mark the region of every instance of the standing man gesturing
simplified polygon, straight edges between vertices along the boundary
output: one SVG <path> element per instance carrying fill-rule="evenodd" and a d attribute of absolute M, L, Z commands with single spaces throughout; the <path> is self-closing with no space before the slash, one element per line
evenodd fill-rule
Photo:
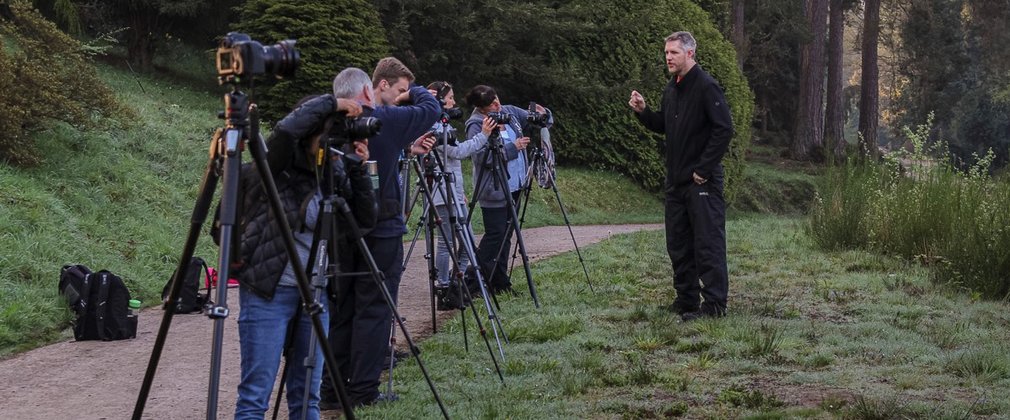
<path fill-rule="evenodd" d="M 721 86 L 695 62 L 697 42 L 689 32 L 675 32 L 665 39 L 665 57 L 668 70 L 673 77 L 664 90 L 659 112 L 651 110 L 639 92 L 632 91 L 629 104 L 645 127 L 655 132 L 665 134 L 665 158 L 666 174 L 664 188 L 665 220 L 667 250 L 673 266 L 677 298 L 669 308 L 687 321 L 705 317 L 722 317 L 726 311 L 728 288 L 725 227 L 724 172 L 721 161 L 729 146 L 733 133 L 731 115 Z"/>

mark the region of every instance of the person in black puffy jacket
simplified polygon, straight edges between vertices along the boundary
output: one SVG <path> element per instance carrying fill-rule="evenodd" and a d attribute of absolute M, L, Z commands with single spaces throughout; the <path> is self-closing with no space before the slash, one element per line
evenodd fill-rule
<path fill-rule="evenodd" d="M 287 359 L 290 367 L 286 378 L 289 418 L 301 418 L 305 410 L 309 419 L 319 419 L 319 390 L 324 357 L 317 345 L 307 408 L 303 404 L 307 371 L 303 362 L 308 355 L 309 341 L 313 333 L 311 317 L 300 310 L 302 303 L 293 268 L 258 172 L 251 162 L 242 168 L 241 207 L 237 233 L 240 237 L 239 256 L 235 264 L 238 269 L 240 308 L 238 321 L 241 353 L 241 377 L 235 414 L 235 419 L 264 418 L 285 344 L 291 343 Z M 316 158 L 320 141 L 341 118 L 358 116 L 363 108 L 354 100 L 336 98 L 332 95 L 320 95 L 304 100 L 277 124 L 268 140 L 268 162 L 304 268 L 307 264 L 316 224 L 321 212 L 322 187 L 328 186 L 321 161 Z M 375 225 L 376 211 L 374 194 L 370 179 L 363 166 L 368 157 L 367 139 L 347 144 L 344 156 L 333 159 L 334 191 L 347 200 L 358 224 L 367 229 Z M 321 299 L 323 325 L 329 324 L 328 299 Z M 336 228 L 346 235 L 346 223 L 337 212 Z"/>

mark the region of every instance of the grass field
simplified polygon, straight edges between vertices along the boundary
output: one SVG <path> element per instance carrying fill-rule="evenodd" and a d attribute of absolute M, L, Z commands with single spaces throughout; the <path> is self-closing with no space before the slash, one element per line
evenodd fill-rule
<path fill-rule="evenodd" d="M 1008 348 L 1010 318 L 1004 304 L 979 301 L 932 286 L 924 269 L 864 252 L 819 252 L 808 235 L 805 219 L 773 216 L 739 216 L 728 223 L 731 292 L 729 317 L 684 324 L 659 306 L 670 303 L 673 291 L 662 231 L 625 235 L 582 250 L 598 291 L 588 291 L 577 259 L 571 253 L 533 265 L 543 308 L 536 310 L 527 295 L 505 298 L 500 315 L 511 342 L 505 345 L 504 384 L 499 381 L 486 348 L 468 314 L 469 352 L 465 351 L 458 317 L 422 345 L 424 361 L 455 418 L 791 418 L 1003 418 L 1010 413 L 1010 358 Z M 394 374 L 401 401 L 359 411 L 364 418 L 435 418 L 439 412 L 413 361 L 407 362 Z"/>

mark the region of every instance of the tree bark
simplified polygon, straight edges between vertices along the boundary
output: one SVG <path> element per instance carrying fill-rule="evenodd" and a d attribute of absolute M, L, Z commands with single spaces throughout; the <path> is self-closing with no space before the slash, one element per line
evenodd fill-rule
<path fill-rule="evenodd" d="M 846 142 L 844 136 L 845 115 L 843 89 L 844 84 L 843 75 L 843 47 L 845 15 L 844 0 L 831 0 L 830 8 L 829 27 L 827 94 L 824 135 L 826 144 L 837 162 L 845 161 Z"/>
<path fill-rule="evenodd" d="M 824 88 L 825 66 L 825 45 L 827 28 L 828 0 L 805 0 L 805 11 L 811 34 L 810 41 L 801 48 L 801 73 L 796 130 L 793 138 L 792 155 L 796 160 L 819 160 L 822 156 L 824 141 Z"/>
<path fill-rule="evenodd" d="M 748 41 L 745 30 L 745 0 L 733 0 L 731 7 L 731 26 L 732 42 L 736 50 L 737 62 L 738 68 L 742 71 L 745 60 L 747 55 Z"/>
<path fill-rule="evenodd" d="M 877 134 L 879 114 L 879 86 L 878 47 L 880 24 L 880 0 L 865 0 L 864 6 L 862 53 L 861 90 L 859 112 L 859 142 L 861 157 L 870 158 L 876 158 L 878 154 L 877 143 Z"/>

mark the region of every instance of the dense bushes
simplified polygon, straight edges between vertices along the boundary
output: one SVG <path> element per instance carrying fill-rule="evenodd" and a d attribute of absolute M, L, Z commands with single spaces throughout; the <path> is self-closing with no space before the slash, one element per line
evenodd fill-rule
<path fill-rule="evenodd" d="M 900 256 L 932 266 L 935 280 L 940 283 L 970 290 L 993 299 L 1004 299 L 1010 292 L 1010 200 L 1010 178 L 994 179 L 986 175 L 993 155 L 984 158 L 967 173 L 958 171 L 949 159 L 930 158 L 923 151 L 923 140 L 930 134 L 927 124 L 915 132 L 905 131 L 916 146 L 916 152 L 909 155 L 892 155 L 884 162 L 843 167 L 832 170 L 826 178 L 812 214 L 812 233 L 817 242 L 824 248 L 865 248 Z"/>
<path fill-rule="evenodd" d="M 98 77 L 84 46 L 63 33 L 32 9 L 27 2 L 14 1 L 8 12 L 0 15 L 0 40 L 5 41 L 0 47 L 0 113 L 0 159 L 16 165 L 27 166 L 36 164 L 41 160 L 32 137 L 49 120 L 64 121 L 78 127 L 89 126 L 102 117 L 126 112 L 115 102 L 112 93 Z"/>
<path fill-rule="evenodd" d="M 388 54 L 389 48 L 378 14 L 366 0 L 348 0 L 317 2 L 310 2 L 286 0 L 248 0 L 242 8 L 240 22 L 235 26 L 235 30 L 246 32 L 254 39 L 268 45 L 284 39 L 296 39 L 302 62 L 294 77 L 257 90 L 257 102 L 265 119 L 276 121 L 287 113 L 299 99 L 306 95 L 323 93 L 332 91 L 332 79 L 344 67 L 358 67 L 370 74 L 376 62 Z"/>

